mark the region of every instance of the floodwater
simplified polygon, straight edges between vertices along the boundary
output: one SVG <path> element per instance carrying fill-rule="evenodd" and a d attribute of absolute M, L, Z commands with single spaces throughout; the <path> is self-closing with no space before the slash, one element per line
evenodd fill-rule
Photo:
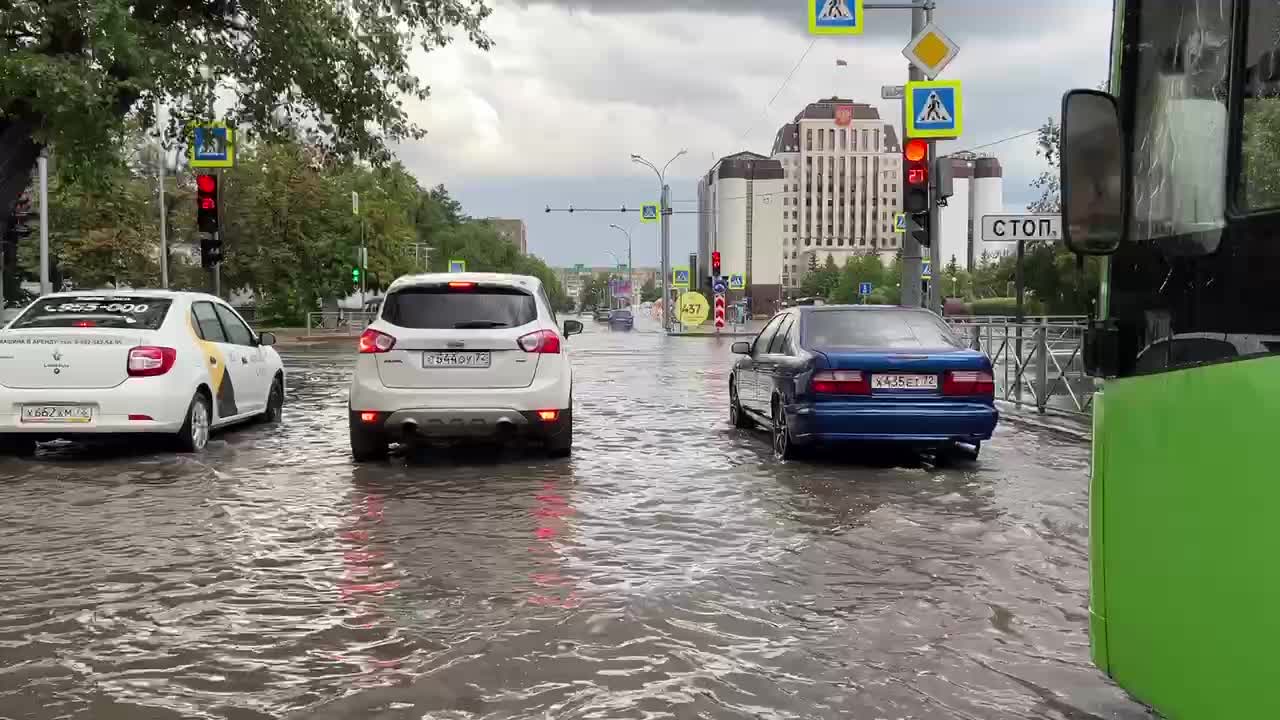
<path fill-rule="evenodd" d="M 1087 447 L 1050 431 L 1006 421 L 977 462 L 939 468 L 917 457 L 869 457 L 851 450 L 809 462 L 776 463 L 765 435 L 727 426 L 728 339 L 669 338 L 653 332 L 612 333 L 587 319 L 588 333 L 570 340 L 576 370 L 575 453 L 569 461 L 481 448 L 435 449 L 357 468 L 349 460 L 345 408 L 351 353 L 346 346 L 286 352 L 290 389 L 284 425 L 249 427 L 217 435 L 205 455 L 190 458 L 133 449 L 54 448 L 31 461 L 0 460 L 0 718 L 632 718 L 1148 718 L 1089 664 L 1087 633 Z"/>

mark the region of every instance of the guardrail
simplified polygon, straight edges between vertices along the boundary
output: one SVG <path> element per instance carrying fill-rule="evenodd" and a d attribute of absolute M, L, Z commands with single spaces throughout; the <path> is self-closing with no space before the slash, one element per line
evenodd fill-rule
<path fill-rule="evenodd" d="M 376 317 L 377 313 L 360 311 L 321 311 L 307 313 L 306 336 L 345 334 L 354 336 L 362 332 Z"/>
<path fill-rule="evenodd" d="M 1085 374 L 1082 355 L 1086 319 L 1069 316 L 1043 316 L 1032 322 L 989 322 L 985 320 L 972 322 L 973 318 L 948 318 L 949 325 L 974 348 L 986 352 L 992 361 L 997 398 L 1019 405 L 1033 405 L 1040 413 L 1055 412 L 1076 415 L 1091 415 L 1095 379 Z"/>

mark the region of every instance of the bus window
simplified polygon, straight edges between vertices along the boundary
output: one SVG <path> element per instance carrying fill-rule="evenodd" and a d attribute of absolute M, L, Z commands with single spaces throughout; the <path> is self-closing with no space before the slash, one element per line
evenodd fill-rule
<path fill-rule="evenodd" d="M 1280 38 L 1276 33 L 1280 16 L 1280 4 L 1273 2 L 1250 2 L 1246 29 L 1244 97 L 1243 104 L 1241 178 L 1238 188 L 1237 204 L 1243 211 L 1280 207 L 1280 92 Z"/>
<path fill-rule="evenodd" d="M 1138 37 L 1134 52 L 1135 76 L 1124 80 L 1134 82 L 1133 213 L 1132 239 L 1143 240 L 1192 235 L 1198 254 L 1216 251 L 1225 222 L 1228 70 L 1230 63 L 1232 0 L 1161 0 L 1158 11 L 1143 12 L 1138 20 Z"/>

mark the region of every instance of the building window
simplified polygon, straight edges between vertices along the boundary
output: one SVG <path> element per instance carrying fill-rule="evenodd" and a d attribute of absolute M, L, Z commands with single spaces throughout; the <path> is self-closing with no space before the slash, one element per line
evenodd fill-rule
<path fill-rule="evenodd" d="M 841 247 L 844 247 L 845 243 L 845 241 L 843 237 L 839 237 L 841 238 L 838 238 L 837 245 Z"/>
<path fill-rule="evenodd" d="M 877 129 L 873 131 L 874 139 L 874 146 L 876 151 L 879 151 L 881 146 L 880 143 L 880 130 Z"/>
<path fill-rule="evenodd" d="M 811 128 L 806 131 L 806 149 L 811 151 L 813 148 L 813 133 Z"/>
<path fill-rule="evenodd" d="M 829 144 L 830 149 L 833 151 L 836 149 L 835 130 L 831 128 L 828 132 Z"/>
<path fill-rule="evenodd" d="M 792 232 L 798 232 L 798 224 L 792 224 L 791 229 Z"/>
<path fill-rule="evenodd" d="M 839 132 L 840 149 L 843 150 L 847 148 L 847 144 L 846 129 L 841 129 Z"/>
<path fill-rule="evenodd" d="M 868 138 L 868 131 L 864 128 L 861 132 L 861 143 L 864 149 L 869 149 Z"/>
<path fill-rule="evenodd" d="M 817 145 L 816 147 L 817 151 L 824 151 L 824 139 L 825 135 L 820 128 L 817 133 Z"/>

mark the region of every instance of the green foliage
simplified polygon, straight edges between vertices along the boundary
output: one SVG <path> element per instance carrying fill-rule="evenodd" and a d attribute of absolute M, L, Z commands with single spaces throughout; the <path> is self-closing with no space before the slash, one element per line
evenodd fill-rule
<path fill-rule="evenodd" d="M 430 267 L 435 272 L 446 272 L 450 259 L 465 259 L 468 271 L 510 273 L 532 275 L 540 279 L 554 308 L 558 310 L 572 309 L 572 304 L 554 271 L 537 257 L 522 255 L 514 244 L 500 236 L 492 224 L 483 220 L 462 220 L 442 226 L 432 233 L 428 241 L 432 247 Z M 460 208 L 454 207 L 451 217 L 460 218 Z M 445 198 L 449 197 L 441 187 L 431 192 L 438 192 Z"/>
<path fill-rule="evenodd" d="M 658 288 L 653 278 L 649 278 L 642 286 L 640 290 L 641 298 L 641 302 L 652 302 L 661 298 L 662 293 L 660 288 Z"/>
<path fill-rule="evenodd" d="M 968 306 L 970 313 L 976 316 L 1017 316 L 1017 300 L 1013 297 L 995 297 L 971 301 Z M 1040 301 L 1032 297 L 1027 297 L 1025 301 L 1025 314 L 1031 316 L 1044 314 L 1044 309 Z"/>
<path fill-rule="evenodd" d="M 1280 176 L 1272 170 L 1276 159 L 1280 157 L 1280 103 L 1273 97 L 1258 99 L 1244 99 L 1245 107 L 1243 118 L 1243 166 L 1242 173 L 1244 180 L 1241 184 L 1247 206 L 1253 208 L 1268 208 L 1280 205 Z"/>
<path fill-rule="evenodd" d="M 1049 168 L 1032 181 L 1032 187 L 1041 191 L 1041 197 L 1027 207 L 1031 212 L 1044 213 L 1056 213 L 1061 211 L 1060 186 L 1060 178 L 1058 169 L 1061 137 L 1061 127 L 1053 118 L 1049 118 L 1038 130 L 1036 155 L 1044 158 Z"/>
<path fill-rule="evenodd" d="M 889 281 L 886 276 L 886 269 L 878 255 L 864 255 L 850 258 L 840 272 L 838 282 L 829 297 L 833 302 L 843 304 L 861 303 L 862 299 L 858 292 L 861 282 L 871 282 L 874 293 L 877 288 L 881 290 L 881 297 L 886 297 L 884 290 Z M 869 296 L 867 302 L 871 302 Z"/>
<path fill-rule="evenodd" d="M 835 289 L 840 279 L 840 272 L 832 257 L 828 256 L 825 262 L 821 267 L 817 267 L 816 253 L 810 256 L 811 271 L 805 276 L 802 282 L 800 295 L 806 297 L 815 297 L 828 298 Z"/>
<path fill-rule="evenodd" d="M 582 308 L 601 306 L 608 306 L 610 302 L 608 296 L 608 276 L 604 274 L 596 274 L 588 277 L 582 282 L 579 298 L 579 303 Z"/>

